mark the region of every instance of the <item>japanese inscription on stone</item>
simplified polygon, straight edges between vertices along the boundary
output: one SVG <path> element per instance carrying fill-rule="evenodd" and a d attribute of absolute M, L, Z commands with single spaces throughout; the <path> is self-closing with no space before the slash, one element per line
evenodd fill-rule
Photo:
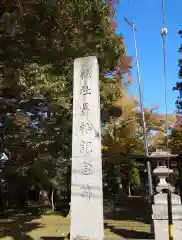
<path fill-rule="evenodd" d="M 84 185 L 81 187 L 82 193 L 81 191 L 81 196 L 88 199 L 89 201 L 92 194 L 92 187 L 89 185 Z"/>
<path fill-rule="evenodd" d="M 71 198 L 71 224 L 70 239 L 72 240 L 77 237 L 82 236 L 97 240 L 101 240 L 104 236 L 103 231 L 103 204 L 102 181 L 102 167 L 101 154 L 100 105 L 99 78 L 98 63 L 96 57 L 88 57 L 84 58 L 76 59 L 74 63 L 74 80 L 73 103 L 73 123 L 72 146 L 72 175 Z"/>
<path fill-rule="evenodd" d="M 91 79 L 92 75 L 92 69 L 91 69 L 87 67 L 83 64 L 81 68 L 80 79 L 81 77 L 81 86 L 80 93 L 82 102 L 81 107 L 81 113 L 80 115 L 83 119 L 83 121 L 80 126 L 80 130 L 82 134 L 82 137 L 80 145 L 80 152 L 85 155 L 92 153 L 92 139 L 90 139 L 88 138 L 88 134 L 93 130 L 91 122 L 89 122 L 89 104 L 86 95 L 87 95 L 91 94 L 91 90 L 88 85 L 89 85 L 89 80 Z M 90 184 L 85 185 L 81 186 L 81 191 L 80 195 L 86 199 L 90 201 L 92 193 L 92 188 Z M 84 173 L 88 172 L 88 166 L 92 167 L 92 165 L 91 163 L 86 165 L 84 161 L 83 165 L 84 167 L 84 172 L 82 170 L 82 173 Z M 91 175 L 89 174 L 82 174 L 85 175 Z"/>
<path fill-rule="evenodd" d="M 82 163 L 81 166 L 81 174 L 84 175 L 91 175 L 92 173 L 92 165 L 89 163 L 84 161 L 83 165 Z"/>
<path fill-rule="evenodd" d="M 89 104 L 85 102 L 84 102 L 81 107 L 81 112 L 84 117 L 87 113 L 88 115 L 88 113 L 90 109 L 89 108 Z"/>
<path fill-rule="evenodd" d="M 88 121 L 83 121 L 80 126 L 80 130 L 83 135 L 85 134 L 89 134 L 93 129 L 91 123 L 87 122 Z"/>

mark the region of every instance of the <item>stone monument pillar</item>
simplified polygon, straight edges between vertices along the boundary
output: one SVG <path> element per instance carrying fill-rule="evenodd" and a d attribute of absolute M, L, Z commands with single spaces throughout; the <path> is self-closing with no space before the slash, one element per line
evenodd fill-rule
<path fill-rule="evenodd" d="M 173 227 L 173 234 L 174 240 L 182 240 L 182 207 L 180 197 L 174 193 L 175 188 L 168 183 L 166 181 L 166 177 L 173 172 L 173 170 L 169 169 L 165 166 L 158 166 L 153 172 L 158 178 L 159 179 L 159 183 L 156 188 L 157 193 L 154 197 L 154 203 L 152 207 L 153 211 L 153 215 L 152 216 L 154 224 L 154 228 L 155 240 L 169 239 L 168 226 L 168 208 L 167 197 L 167 193 L 163 192 L 165 190 L 170 190 L 172 194 L 171 193 L 172 205 Z"/>
<path fill-rule="evenodd" d="M 102 240 L 104 237 L 103 210 L 103 197 L 102 174 L 101 140 L 100 104 L 99 75 L 99 68 L 97 58 L 93 56 L 89 57 L 81 58 L 74 60 L 74 75 L 73 108 L 73 123 L 72 146 L 72 173 L 71 196 L 71 220 L 70 239 L 73 240 L 80 238 L 96 240 Z"/>

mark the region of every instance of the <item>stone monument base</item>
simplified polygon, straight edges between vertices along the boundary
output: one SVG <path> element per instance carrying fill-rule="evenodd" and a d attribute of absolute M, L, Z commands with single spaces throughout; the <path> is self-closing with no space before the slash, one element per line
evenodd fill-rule
<path fill-rule="evenodd" d="M 154 205 L 152 206 L 153 210 L 153 216 L 152 216 L 154 224 L 155 240 L 169 239 L 168 220 L 168 213 L 167 198 L 167 194 L 165 193 L 160 193 L 154 196 Z M 173 194 L 171 195 L 172 203 L 172 212 L 173 224 L 172 228 L 173 236 L 175 240 L 181 240 L 182 238 L 182 206 L 180 203 L 180 197 L 177 195 Z"/>

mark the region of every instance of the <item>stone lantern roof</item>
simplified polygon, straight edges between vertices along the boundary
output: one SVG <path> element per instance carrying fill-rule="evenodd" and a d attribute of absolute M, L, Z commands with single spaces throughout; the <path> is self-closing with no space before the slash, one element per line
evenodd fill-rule
<path fill-rule="evenodd" d="M 161 159 L 166 158 L 171 158 L 179 156 L 176 154 L 171 154 L 171 152 L 169 151 L 164 151 L 160 149 L 157 149 L 156 152 L 154 152 L 148 157 L 153 158 L 160 158 L 158 159 L 163 158 Z"/>

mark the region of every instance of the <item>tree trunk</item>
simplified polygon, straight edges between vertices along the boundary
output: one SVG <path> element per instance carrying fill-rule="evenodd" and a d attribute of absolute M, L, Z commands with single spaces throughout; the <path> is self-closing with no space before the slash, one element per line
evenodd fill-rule
<path fill-rule="evenodd" d="M 128 188 L 128 193 L 130 197 L 131 195 L 131 186 L 129 181 Z"/>
<path fill-rule="evenodd" d="M 67 216 L 68 217 L 70 218 L 71 216 L 71 202 L 69 202 L 69 206 L 70 206 L 69 212 Z"/>
<path fill-rule="evenodd" d="M 54 202 L 54 188 L 52 188 L 51 197 L 51 201 L 52 211 L 56 210 L 55 209 Z"/>

